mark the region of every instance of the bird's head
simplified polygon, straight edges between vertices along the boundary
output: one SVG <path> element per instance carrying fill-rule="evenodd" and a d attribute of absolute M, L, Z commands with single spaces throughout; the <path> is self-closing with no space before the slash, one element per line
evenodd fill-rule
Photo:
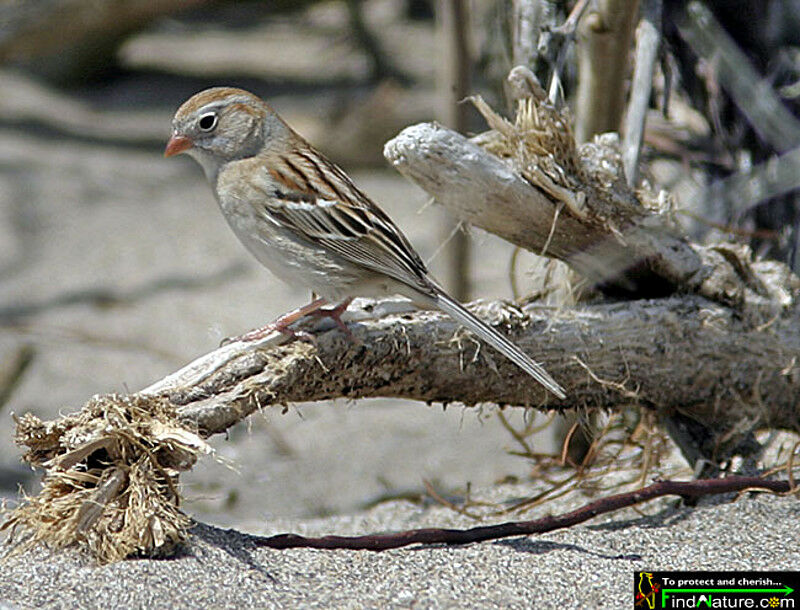
<path fill-rule="evenodd" d="M 205 171 L 211 181 L 223 165 L 231 161 L 256 156 L 282 126 L 282 122 L 265 102 L 253 94 L 240 89 L 224 87 L 215 87 L 197 93 L 180 106 L 172 120 L 172 134 L 163 153 L 166 158 L 185 152 L 198 161 Z"/>

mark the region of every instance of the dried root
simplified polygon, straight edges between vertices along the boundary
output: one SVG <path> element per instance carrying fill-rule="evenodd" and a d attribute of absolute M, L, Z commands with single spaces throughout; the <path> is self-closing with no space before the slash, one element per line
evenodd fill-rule
<path fill-rule="evenodd" d="M 134 555 L 165 555 L 173 551 L 188 535 L 192 520 L 179 510 L 180 496 L 177 489 L 178 474 L 192 467 L 199 455 L 211 452 L 210 447 L 197 435 L 180 424 L 173 407 L 163 399 L 133 395 L 125 396 L 108 395 L 93 397 L 79 413 L 46 423 L 29 413 L 17 420 L 16 442 L 29 448 L 23 459 L 33 466 L 45 469 L 42 491 L 9 512 L 1 529 L 11 529 L 10 542 L 17 552 L 41 542 L 55 549 L 76 545 L 86 549 L 101 563 L 113 562 Z"/>

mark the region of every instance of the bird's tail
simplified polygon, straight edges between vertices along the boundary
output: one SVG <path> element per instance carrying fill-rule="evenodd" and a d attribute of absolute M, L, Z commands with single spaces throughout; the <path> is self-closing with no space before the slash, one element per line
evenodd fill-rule
<path fill-rule="evenodd" d="M 450 297 L 439 289 L 433 297 L 436 306 L 477 335 L 508 358 L 555 395 L 562 399 L 566 398 L 563 388 L 547 373 L 543 367 L 528 356 L 515 344 L 496 330 L 479 319 L 462 306 L 459 302 Z"/>

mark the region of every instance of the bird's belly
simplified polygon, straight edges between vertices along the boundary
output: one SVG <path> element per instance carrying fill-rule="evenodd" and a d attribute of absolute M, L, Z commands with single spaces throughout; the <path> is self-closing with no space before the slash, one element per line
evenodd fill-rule
<path fill-rule="evenodd" d="M 340 257 L 321 246 L 316 246 L 286 230 L 272 226 L 265 220 L 226 214 L 226 218 L 237 237 L 256 259 L 280 279 L 292 286 L 303 286 L 332 302 L 355 296 L 376 296 L 363 273 L 344 262 Z"/>

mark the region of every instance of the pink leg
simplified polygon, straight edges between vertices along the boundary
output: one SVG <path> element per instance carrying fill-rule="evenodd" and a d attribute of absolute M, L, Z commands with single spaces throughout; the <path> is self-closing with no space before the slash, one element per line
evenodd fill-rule
<path fill-rule="evenodd" d="M 333 308 L 322 308 L 328 302 L 323 298 L 316 298 L 310 303 L 304 306 L 288 312 L 269 324 L 250 331 L 240 336 L 222 342 L 227 343 L 235 341 L 253 341 L 258 340 L 273 332 L 277 331 L 292 338 L 308 338 L 314 340 L 313 336 L 306 332 L 291 330 L 290 326 L 305 316 L 329 317 L 333 320 L 339 329 L 355 342 L 356 340 L 345 323 L 341 320 L 341 316 L 350 304 L 352 298 L 347 299 Z"/>
<path fill-rule="evenodd" d="M 353 342 L 357 342 L 357 340 L 346 325 L 341 319 L 341 315 L 345 312 L 347 308 L 352 301 L 352 298 L 349 298 L 333 308 L 318 308 L 308 314 L 318 317 L 327 317 L 332 319 L 340 330 Z"/>
<path fill-rule="evenodd" d="M 300 336 L 306 336 L 308 333 L 301 333 L 293 331 L 289 328 L 292 324 L 302 318 L 319 310 L 319 309 L 328 302 L 323 298 L 317 298 L 308 304 L 284 314 L 274 321 L 264 326 L 252 330 L 240 336 L 223 341 L 226 343 L 237 341 L 254 341 L 262 338 L 273 332 L 278 331 L 293 338 Z"/>

